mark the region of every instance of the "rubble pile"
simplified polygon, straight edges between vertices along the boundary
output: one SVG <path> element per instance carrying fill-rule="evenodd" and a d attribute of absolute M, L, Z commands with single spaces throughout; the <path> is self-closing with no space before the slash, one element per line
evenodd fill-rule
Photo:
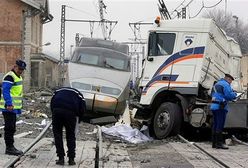
<path fill-rule="evenodd" d="M 43 129 L 47 124 L 47 122 L 52 121 L 52 116 L 50 108 L 50 101 L 52 97 L 53 91 L 48 89 L 40 89 L 42 90 L 31 91 L 27 93 L 24 94 L 24 96 L 22 114 L 17 116 L 16 131 L 15 135 L 17 136 L 15 137 L 35 138 L 40 134 Z M 80 140 L 94 140 L 96 137 L 94 129 L 95 129 L 95 126 L 91 124 L 85 123 L 80 123 L 77 135 L 77 139 Z M 4 130 L 4 122 L 3 117 L 4 116 L 0 115 L 0 134 L 2 134 L 3 136 Z M 46 137 L 53 137 L 52 130 L 52 126 L 47 132 L 45 136 Z"/>
<path fill-rule="evenodd" d="M 23 108 L 23 115 L 27 118 L 32 117 L 36 118 L 41 117 L 46 118 L 51 117 L 50 102 L 52 95 L 52 90 L 40 90 L 42 91 L 31 92 L 24 95 Z"/>

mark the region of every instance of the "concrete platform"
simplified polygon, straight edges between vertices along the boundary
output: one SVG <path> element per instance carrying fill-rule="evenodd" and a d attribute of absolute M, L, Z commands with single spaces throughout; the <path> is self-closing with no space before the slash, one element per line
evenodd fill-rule
<path fill-rule="evenodd" d="M 221 168 L 222 166 L 205 154 L 193 146 L 185 143 L 173 142 L 153 145 L 153 143 L 138 148 L 134 145 L 119 143 L 104 142 L 102 151 L 103 155 L 100 167 L 113 168 L 138 168 L 159 167 L 182 168 Z M 53 168 L 59 167 L 82 168 L 95 168 L 96 148 L 96 141 L 77 141 L 76 159 L 75 157 L 76 165 L 74 166 L 68 166 L 67 159 L 65 166 L 59 166 L 54 163 L 57 158 L 52 138 L 44 138 L 30 150 L 15 166 L 18 168 Z M 204 143 L 196 143 L 199 145 L 205 150 L 219 159 L 231 168 L 243 168 L 248 167 L 248 147 L 243 145 L 230 146 L 230 150 L 217 150 L 211 148 L 210 144 Z M 5 155 L 5 147 L 3 138 L 0 138 L 0 167 L 4 167 L 10 160 L 15 159 L 15 156 Z M 22 138 L 15 138 L 16 148 L 23 149 L 29 145 L 34 139 Z M 64 150 L 67 150 L 66 146 Z"/>
<path fill-rule="evenodd" d="M 229 146 L 229 150 L 216 149 L 212 149 L 211 144 L 203 143 L 196 143 L 209 153 L 224 163 L 231 168 L 247 168 L 248 166 L 248 146 L 243 145 L 239 145 Z M 223 167 L 215 161 L 214 161 L 207 156 L 207 155 L 202 152 L 201 152 L 196 148 L 191 145 L 184 143 L 170 143 L 174 148 L 196 168 L 216 168 Z"/>

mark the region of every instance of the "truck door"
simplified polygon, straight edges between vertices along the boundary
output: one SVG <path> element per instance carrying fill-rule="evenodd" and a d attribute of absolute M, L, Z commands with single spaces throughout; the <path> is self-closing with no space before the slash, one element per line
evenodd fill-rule
<path fill-rule="evenodd" d="M 173 80 L 175 80 L 176 76 L 172 75 L 171 73 L 173 61 L 170 56 L 173 54 L 174 47 L 175 43 L 176 33 L 164 32 L 150 32 L 149 36 L 148 47 L 148 53 L 147 60 L 146 60 L 143 72 L 141 84 L 143 87 L 143 95 L 149 89 L 153 89 L 157 90 L 161 87 L 168 87 L 169 83 L 168 81 Z M 159 88 L 157 87 L 159 84 Z"/>

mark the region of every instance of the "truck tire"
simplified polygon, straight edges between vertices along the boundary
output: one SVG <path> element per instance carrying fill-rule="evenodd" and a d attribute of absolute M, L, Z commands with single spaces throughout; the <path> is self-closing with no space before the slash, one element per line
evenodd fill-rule
<path fill-rule="evenodd" d="M 158 109 L 157 110 L 153 119 L 153 130 L 154 134 L 157 139 L 162 139 L 166 137 L 170 134 L 172 133 L 175 134 L 179 133 L 180 129 L 181 122 L 182 118 L 180 107 L 176 104 L 175 103 L 165 102 L 167 103 L 162 103 Z"/>

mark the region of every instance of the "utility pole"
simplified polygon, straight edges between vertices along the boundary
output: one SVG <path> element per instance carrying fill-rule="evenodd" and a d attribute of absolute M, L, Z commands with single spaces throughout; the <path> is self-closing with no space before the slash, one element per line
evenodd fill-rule
<path fill-rule="evenodd" d="M 59 82 L 59 86 L 62 86 L 64 82 L 64 67 L 65 51 L 65 7 L 67 6 L 63 5 L 62 4 L 61 13 L 61 27 L 60 42 L 60 58 L 59 67 L 60 73 Z"/>
<path fill-rule="evenodd" d="M 182 19 L 186 19 L 186 8 L 184 8 L 186 7 L 182 8 Z"/>
<path fill-rule="evenodd" d="M 238 19 L 239 19 L 235 14 L 233 17 L 235 20 L 235 24 L 236 32 L 235 30 L 236 34 L 236 41 L 239 42 L 238 37 L 239 39 L 239 32 L 238 28 L 239 30 L 238 23 Z"/>
<path fill-rule="evenodd" d="M 145 22 L 147 23 L 143 22 L 138 22 L 134 23 L 129 23 L 129 25 L 133 32 L 135 37 L 134 40 L 134 41 L 141 40 L 143 39 L 138 39 L 138 37 L 136 36 L 138 36 L 137 32 L 141 33 L 140 32 L 140 26 L 143 25 L 151 25 L 154 23 Z"/>
<path fill-rule="evenodd" d="M 226 19 L 227 11 L 227 0 L 225 0 L 225 17 Z"/>
<path fill-rule="evenodd" d="M 134 42 L 125 42 L 125 44 L 128 44 L 131 49 L 129 51 L 129 55 L 131 56 L 132 62 L 132 78 L 136 83 L 136 81 L 139 77 L 140 71 L 140 62 L 142 62 L 144 56 L 144 52 L 143 49 L 146 42 L 142 42 L 142 40 L 140 34 L 140 26 L 143 25 L 152 25 L 153 23 L 146 22 L 148 23 L 141 22 L 138 22 L 134 23 L 129 23 L 129 25 L 132 30 L 134 34 Z M 140 56 L 142 56 L 142 59 L 140 59 Z"/>
<path fill-rule="evenodd" d="M 165 20 L 171 19 L 171 17 L 163 0 L 158 0 L 160 5 L 159 7 L 159 11 L 163 19 L 167 19 Z"/>
<path fill-rule="evenodd" d="M 105 21 L 104 17 L 103 10 L 106 9 L 106 6 L 103 2 L 103 0 L 99 0 L 98 2 L 99 4 L 99 8 L 100 20 L 100 24 L 102 29 L 103 37 L 106 41 L 107 37 L 106 30 L 105 22 L 103 21 Z"/>
<path fill-rule="evenodd" d="M 91 38 L 93 35 L 93 27 L 94 23 L 99 23 L 104 25 L 102 28 L 104 28 L 103 31 L 103 35 L 104 39 L 110 39 L 111 33 L 115 26 L 118 22 L 116 21 L 109 21 L 104 19 L 103 16 L 103 9 L 107 7 L 105 6 L 102 1 L 102 10 L 100 11 L 101 19 L 100 21 L 90 20 L 86 20 L 70 19 L 66 19 L 66 5 L 62 5 L 61 12 L 61 24 L 60 43 L 60 58 L 59 67 L 60 71 L 59 82 L 59 86 L 62 86 L 64 82 L 65 67 L 64 63 L 65 57 L 65 40 L 66 36 L 65 31 L 66 26 L 65 23 L 69 21 L 70 22 L 85 22 L 90 23 L 90 30 Z M 80 45 L 79 44 L 79 34 L 76 34 L 76 46 Z M 107 31 L 105 28 L 107 27 L 106 25 L 109 25 L 110 28 L 108 34 L 107 36 Z M 113 23 L 115 25 L 112 27 Z M 99 2 L 101 1 L 103 0 L 99 0 Z"/>

